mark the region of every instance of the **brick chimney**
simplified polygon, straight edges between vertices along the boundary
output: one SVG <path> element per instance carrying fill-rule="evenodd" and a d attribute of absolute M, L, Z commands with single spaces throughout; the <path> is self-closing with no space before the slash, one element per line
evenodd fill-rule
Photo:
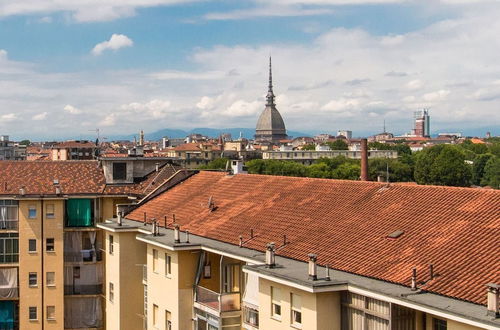
<path fill-rule="evenodd" d="M 491 283 L 487 285 L 488 290 L 487 293 L 487 315 L 497 318 L 499 318 L 500 316 L 500 285 Z"/>
<path fill-rule="evenodd" d="M 361 181 L 369 181 L 368 172 L 368 149 L 367 140 L 368 139 L 365 138 L 361 139 L 361 176 L 360 174 Z"/>

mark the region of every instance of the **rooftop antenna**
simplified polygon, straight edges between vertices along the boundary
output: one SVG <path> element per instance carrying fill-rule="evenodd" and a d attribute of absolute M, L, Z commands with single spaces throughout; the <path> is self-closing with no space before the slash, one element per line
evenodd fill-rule
<path fill-rule="evenodd" d="M 383 121 L 383 133 L 386 133 L 386 129 L 385 118 Z"/>
<path fill-rule="evenodd" d="M 97 136 L 97 141 L 100 142 L 100 130 L 99 128 L 95 128 L 97 129 L 89 130 L 87 131 L 96 132 Z"/>

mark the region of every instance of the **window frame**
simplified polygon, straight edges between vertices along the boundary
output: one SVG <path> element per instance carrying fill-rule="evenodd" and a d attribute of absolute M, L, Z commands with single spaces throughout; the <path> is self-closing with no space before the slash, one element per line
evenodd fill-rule
<path fill-rule="evenodd" d="M 32 220 L 37 219 L 37 209 L 36 205 L 33 204 L 28 206 L 28 219 Z M 33 210 L 34 214 L 33 216 L 32 212 Z"/>
<path fill-rule="evenodd" d="M 156 327 L 158 323 L 158 318 L 159 306 L 155 304 L 153 304 L 153 309 L 152 322 L 154 327 Z"/>
<path fill-rule="evenodd" d="M 28 313 L 29 321 L 37 321 L 38 319 L 37 307 L 35 306 L 29 306 L 28 309 L 29 307 Z M 34 314 L 34 317 L 31 316 Z"/>
<path fill-rule="evenodd" d="M 274 286 L 271 286 L 271 318 L 275 319 L 276 320 L 281 321 L 282 317 L 282 305 L 281 292 L 281 288 L 278 288 Z"/>
<path fill-rule="evenodd" d="M 123 180 L 127 180 L 127 163 L 125 162 L 113 162 L 112 169 L 113 172 L 112 173 L 113 181 Z"/>
<path fill-rule="evenodd" d="M 54 253 L 55 251 L 55 239 L 53 238 L 46 238 L 46 252 L 49 252 Z M 50 240 L 50 244 L 49 242 Z"/>
<path fill-rule="evenodd" d="M 152 270 L 154 273 L 158 273 L 158 261 L 159 257 L 158 250 L 156 249 L 152 249 Z"/>
<path fill-rule="evenodd" d="M 114 253 L 114 239 L 113 235 L 109 234 L 108 237 L 108 251 L 110 255 L 113 255 Z"/>
<path fill-rule="evenodd" d="M 298 328 L 302 328 L 303 321 L 302 320 L 302 309 L 301 296 L 297 294 L 291 293 L 290 294 L 290 322 L 292 327 Z M 300 300 L 300 309 L 295 307 L 294 306 L 294 301 L 298 301 L 296 300 Z M 300 322 L 296 322 L 296 316 L 298 315 L 300 319 Z"/>
<path fill-rule="evenodd" d="M 46 204 L 45 211 L 45 215 L 47 219 L 54 219 L 55 217 L 55 204 L 53 203 L 49 203 L 51 204 Z"/>
<path fill-rule="evenodd" d="M 46 306 L 46 313 L 47 319 L 48 321 L 52 321 L 56 320 L 55 311 L 55 306 L 53 305 L 50 305 Z M 52 317 L 49 315 L 52 314 Z"/>
<path fill-rule="evenodd" d="M 172 257 L 170 254 L 166 253 L 165 254 L 165 276 L 169 278 L 172 276 Z"/>
<path fill-rule="evenodd" d="M 35 239 L 28 239 L 28 253 L 36 253 L 37 251 L 37 240 Z M 34 243 L 34 249 L 31 249 L 32 245 L 31 247 L 31 244 Z"/>
<path fill-rule="evenodd" d="M 37 272 L 29 272 L 28 275 L 28 285 L 30 288 L 34 288 L 38 287 L 38 279 Z"/>
<path fill-rule="evenodd" d="M 110 302 L 113 303 L 114 303 L 114 283 L 110 281 L 108 287 L 109 287 L 108 294 L 109 298 L 108 296 Z"/>
<path fill-rule="evenodd" d="M 432 317 L 432 330 L 447 330 L 447 320 L 435 317 Z"/>
<path fill-rule="evenodd" d="M 49 287 L 55 287 L 56 285 L 56 279 L 55 281 L 56 276 L 55 272 L 49 271 L 47 271 L 46 274 L 46 286 Z M 49 282 L 49 278 L 52 277 L 52 281 Z M 48 275 L 51 274 L 50 276 Z"/>

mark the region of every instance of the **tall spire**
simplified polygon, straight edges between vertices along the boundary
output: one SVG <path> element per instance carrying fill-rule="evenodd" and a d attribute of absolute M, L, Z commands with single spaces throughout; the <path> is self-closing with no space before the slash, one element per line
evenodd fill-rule
<path fill-rule="evenodd" d="M 275 97 L 273 92 L 272 77 L 272 66 L 271 57 L 270 55 L 269 62 L 269 79 L 268 92 L 266 97 L 267 101 L 266 107 L 267 106 L 274 106 L 274 99 Z"/>

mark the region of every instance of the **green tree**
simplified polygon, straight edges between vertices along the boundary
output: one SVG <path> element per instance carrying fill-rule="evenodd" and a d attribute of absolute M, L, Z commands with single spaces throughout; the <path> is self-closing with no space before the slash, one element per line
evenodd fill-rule
<path fill-rule="evenodd" d="M 306 144 L 302 146 L 302 150 L 305 150 L 314 151 L 316 146 L 313 144 Z"/>
<path fill-rule="evenodd" d="M 372 181 L 376 181 L 379 175 L 386 178 L 387 174 L 387 167 L 388 165 L 389 179 L 390 182 L 409 182 L 414 181 L 413 176 L 413 167 L 396 159 L 391 159 L 377 158 L 369 160 L 369 176 Z"/>
<path fill-rule="evenodd" d="M 30 140 L 25 139 L 25 140 L 20 141 L 19 143 L 20 145 L 24 145 L 29 146 L 31 144 Z"/>
<path fill-rule="evenodd" d="M 463 150 L 455 146 L 443 144 L 427 148 L 417 154 L 414 175 L 416 181 L 420 184 L 448 185 L 451 186 L 469 186 L 472 176 L 472 171 L 471 166 L 465 163 L 465 156 Z"/>
<path fill-rule="evenodd" d="M 332 142 L 326 142 L 325 144 L 329 146 L 331 150 L 348 150 L 348 146 L 347 142 L 342 139 L 338 139 Z"/>
<path fill-rule="evenodd" d="M 221 169 L 226 169 L 227 162 L 230 160 L 226 158 L 219 158 L 211 161 L 207 164 L 199 167 L 201 169 L 210 169 L 214 170 Z"/>
<path fill-rule="evenodd" d="M 332 176 L 332 172 L 329 166 L 324 162 L 318 162 L 308 166 L 307 171 L 307 175 L 308 177 L 317 178 L 331 178 Z"/>
<path fill-rule="evenodd" d="M 494 156 L 489 159 L 485 165 L 484 169 L 484 173 L 481 181 L 481 185 L 485 186 L 489 186 L 496 189 L 500 189 L 500 158 L 495 156 Z"/>
<path fill-rule="evenodd" d="M 490 158 L 495 157 L 491 154 L 481 154 L 476 156 L 473 162 L 472 173 L 472 183 L 475 185 L 480 185 L 483 177 L 484 175 L 484 169 L 486 165 Z"/>
<path fill-rule="evenodd" d="M 356 164 L 348 163 L 343 163 L 334 170 L 333 169 L 332 176 L 333 178 L 338 179 L 355 180 L 359 180 L 360 176 L 360 165 Z"/>

